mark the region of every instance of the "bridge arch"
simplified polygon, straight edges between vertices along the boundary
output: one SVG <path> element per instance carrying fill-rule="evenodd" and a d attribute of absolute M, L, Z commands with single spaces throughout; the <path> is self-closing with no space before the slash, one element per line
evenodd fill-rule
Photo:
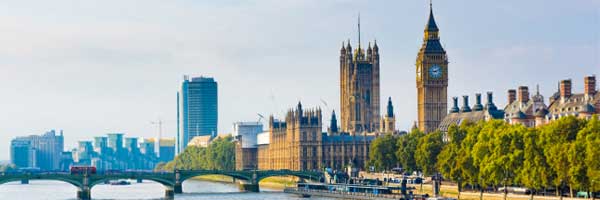
<path fill-rule="evenodd" d="M 323 176 L 321 173 L 315 172 L 294 171 L 284 170 L 276 171 L 261 171 L 257 172 L 256 183 L 257 183 L 264 179 L 269 177 L 286 176 L 293 176 L 299 178 L 311 180 L 319 182 Z"/>
<path fill-rule="evenodd" d="M 250 173 L 243 171 L 230 171 L 210 170 L 196 170 L 192 171 L 184 171 L 180 172 L 180 176 L 179 180 L 182 184 L 184 181 L 194 177 L 208 175 L 222 175 L 231 177 L 237 179 L 241 180 L 250 181 L 252 180 L 252 176 Z"/>
<path fill-rule="evenodd" d="M 138 176 L 104 176 L 106 177 L 97 178 L 90 181 L 89 187 L 92 188 L 97 185 L 111 180 L 130 179 L 136 180 L 139 179 L 143 180 L 147 180 L 159 183 L 165 187 L 166 188 L 171 188 L 176 184 L 173 180 L 173 178 L 163 177 L 158 177 L 142 176 L 136 177 Z"/>
<path fill-rule="evenodd" d="M 37 176 L 32 176 L 30 177 L 4 177 L 0 178 L 0 185 L 10 182 L 20 181 L 25 179 L 30 180 L 47 180 L 65 182 L 70 184 L 76 187 L 76 188 L 80 188 L 83 186 L 81 181 L 80 180 L 76 180 L 64 177 L 55 177 L 47 176 L 43 177 Z"/>

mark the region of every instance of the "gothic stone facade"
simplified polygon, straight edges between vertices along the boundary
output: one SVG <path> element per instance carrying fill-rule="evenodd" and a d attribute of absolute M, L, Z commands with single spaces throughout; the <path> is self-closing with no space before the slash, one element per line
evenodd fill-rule
<path fill-rule="evenodd" d="M 325 167 L 337 169 L 341 169 L 345 166 L 350 165 L 358 166 L 360 168 L 364 167 L 368 159 L 368 150 L 370 143 L 374 138 L 374 136 L 361 136 L 335 132 L 325 133 L 321 133 L 322 125 L 321 109 L 315 109 L 304 110 L 299 102 L 296 109 L 288 111 L 285 121 L 280 121 L 271 116 L 269 120 L 269 144 L 260 144 L 255 148 L 242 148 L 238 144 L 236 151 L 236 168 L 240 170 L 250 169 L 271 170 L 287 169 L 294 170 L 321 170 Z M 251 165 L 257 163 L 256 167 Z M 335 127 L 338 124 L 332 123 Z"/>
<path fill-rule="evenodd" d="M 376 40 L 372 49 L 369 43 L 369 45 L 365 55 L 365 49 L 360 47 L 360 41 L 357 49 L 353 53 L 349 40 L 346 47 L 342 44 L 340 52 L 340 94 L 341 116 L 341 130 L 352 134 L 364 132 L 374 132 L 379 130 L 380 116 L 380 96 L 379 73 L 379 51 Z"/>

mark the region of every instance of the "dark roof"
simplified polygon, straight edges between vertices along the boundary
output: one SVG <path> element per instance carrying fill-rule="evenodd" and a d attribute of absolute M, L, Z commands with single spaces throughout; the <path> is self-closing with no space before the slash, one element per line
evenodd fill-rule
<path fill-rule="evenodd" d="M 513 115 L 512 118 L 513 119 L 523 119 L 527 118 L 527 116 L 524 112 L 520 111 L 519 111 Z"/>
<path fill-rule="evenodd" d="M 534 116 L 537 117 L 544 117 L 548 114 L 548 110 L 544 108 L 540 109 L 538 109 L 537 112 L 535 112 Z"/>
<path fill-rule="evenodd" d="M 502 119 L 504 115 L 504 110 L 495 110 L 483 109 L 485 110 L 466 112 L 459 112 L 449 113 L 442 121 L 438 127 L 438 131 L 439 130 L 443 132 L 447 132 L 448 128 L 453 124 L 455 125 L 459 125 L 465 121 L 476 122 L 483 120 L 490 119 Z"/>
<path fill-rule="evenodd" d="M 562 100 L 560 96 L 552 102 L 548 108 L 549 114 L 552 116 L 556 116 L 574 114 L 581 112 L 592 113 L 596 113 L 594 105 L 600 105 L 600 92 L 592 96 L 588 97 L 582 93 L 577 94 L 573 94 L 569 97 Z"/>
<path fill-rule="evenodd" d="M 430 6 L 430 13 L 427 25 L 426 26 L 425 32 L 426 31 L 439 31 L 439 30 L 436 24 L 433 14 L 432 8 Z"/>
<path fill-rule="evenodd" d="M 439 40 L 440 39 L 427 39 L 423 44 L 422 48 L 424 51 L 424 53 L 445 53 L 445 51 L 442 46 Z"/>

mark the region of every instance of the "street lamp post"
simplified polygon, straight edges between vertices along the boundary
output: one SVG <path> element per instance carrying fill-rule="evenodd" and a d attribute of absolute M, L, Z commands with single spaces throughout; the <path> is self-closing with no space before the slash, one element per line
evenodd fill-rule
<path fill-rule="evenodd" d="M 592 180 L 591 183 L 591 189 L 590 193 L 592 197 L 592 200 L 595 200 L 594 190 L 595 192 L 594 187 L 595 180 Z"/>

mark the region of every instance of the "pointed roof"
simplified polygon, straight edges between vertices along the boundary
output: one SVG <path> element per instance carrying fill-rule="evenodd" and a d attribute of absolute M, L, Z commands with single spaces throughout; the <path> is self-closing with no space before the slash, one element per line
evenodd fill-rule
<path fill-rule="evenodd" d="M 388 100 L 387 109 L 387 113 L 386 117 L 392 118 L 393 117 L 394 117 L 393 111 L 393 107 L 391 97 L 389 97 Z"/>
<path fill-rule="evenodd" d="M 376 39 L 375 38 L 374 43 L 373 50 L 376 51 L 378 51 L 379 48 L 378 47 Z"/>
<path fill-rule="evenodd" d="M 439 31 L 439 30 L 436 24 L 433 14 L 432 8 L 432 4 L 430 2 L 430 13 L 427 25 L 426 26 L 425 31 L 430 32 L 435 32 Z"/>

